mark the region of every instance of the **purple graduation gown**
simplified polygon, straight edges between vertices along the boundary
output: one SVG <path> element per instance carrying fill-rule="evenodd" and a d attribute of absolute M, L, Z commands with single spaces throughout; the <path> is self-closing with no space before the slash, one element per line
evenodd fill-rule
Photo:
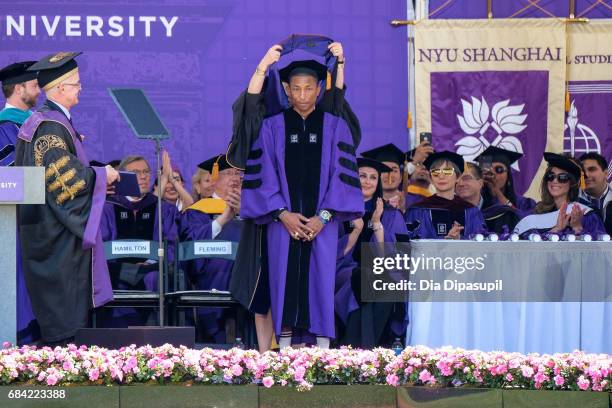
<path fill-rule="evenodd" d="M 103 241 L 108 241 L 122 239 L 118 234 L 118 230 L 115 209 L 115 205 L 128 211 L 138 212 L 147 207 L 156 204 L 158 198 L 151 193 L 147 193 L 141 201 L 133 202 L 129 201 L 126 197 L 115 195 L 109 197 L 104 205 L 101 227 Z M 178 240 L 178 230 L 179 214 L 178 210 L 175 206 L 162 200 L 162 210 L 163 240 L 167 241 L 166 258 L 170 265 L 174 260 L 175 244 Z M 146 290 L 153 291 L 158 291 L 158 274 L 155 270 L 145 275 L 144 282 Z M 153 232 L 152 236 L 148 236 L 138 237 L 138 239 L 157 241 L 159 228 L 158 224 L 157 207 L 155 207 Z"/>
<path fill-rule="evenodd" d="M 405 213 L 405 220 L 411 236 L 415 238 L 424 239 L 438 239 L 444 237 L 439 235 L 432 219 L 432 211 L 448 211 L 449 221 L 453 218 L 462 224 L 464 228 L 461 234 L 462 239 L 469 239 L 471 235 L 485 231 L 485 222 L 481 211 L 476 207 L 455 196 L 454 200 L 448 200 L 438 196 L 434 195 L 415 204 Z M 459 221 L 462 217 L 464 222 Z"/>
<path fill-rule="evenodd" d="M 316 335 L 334 338 L 334 285 L 339 223 L 362 217 L 364 209 L 363 198 L 357 173 L 355 154 L 350 131 L 343 119 L 324 113 L 323 120 L 321 159 L 317 208 L 334 211 L 334 217 L 321 231 L 312 243 L 308 274 L 309 332 Z M 272 213 L 280 208 L 292 209 L 285 165 L 285 121 L 282 113 L 264 120 L 260 133 L 251 150 L 243 183 L 241 217 L 267 226 L 266 231 L 271 308 L 275 332 L 280 334 L 282 325 L 290 236 L 282 223 L 273 221 Z M 316 214 L 303 214 L 308 217 Z"/>
<path fill-rule="evenodd" d="M 21 251 L 18 237 L 16 248 L 16 257 L 17 261 L 16 270 L 17 331 L 17 340 L 19 344 L 28 344 L 33 342 L 40 337 L 40 331 L 34 315 L 23 275 L 21 261 Z M 12 166 L 14 163 L 14 154 L 17 137 L 21 123 L 15 123 L 10 121 L 0 122 L 0 167 L 5 166 Z"/>
<path fill-rule="evenodd" d="M 350 314 L 360 308 L 359 304 L 351 285 L 351 280 L 354 269 L 360 267 L 353 257 L 354 247 L 345 255 L 343 253 L 347 243 L 349 231 L 341 235 L 338 244 L 338 251 L 337 270 L 335 284 L 336 291 L 334 299 L 335 305 L 335 312 L 342 322 L 346 325 Z M 399 210 L 390 208 L 385 208 L 381 216 L 381 220 L 384 230 L 384 243 L 392 243 L 397 241 L 396 234 L 406 235 L 408 234 L 402 214 Z M 404 316 L 397 316 L 397 318 L 392 319 L 390 323 L 390 328 L 396 336 L 401 336 L 405 334 L 407 322 Z M 368 241 L 372 243 L 377 242 L 373 233 Z M 355 246 L 360 244 L 359 239 Z"/>
<path fill-rule="evenodd" d="M 103 205 L 106 194 L 106 172 L 104 168 L 90 167 L 81 139 L 66 116 L 52 102 L 48 101 L 23 124 L 18 135 L 15 158 L 15 164 L 21 166 L 44 166 L 51 176 L 46 178 L 46 205 L 23 205 L 18 208 L 19 232 L 23 258 L 22 265 L 28 291 L 31 295 L 32 306 L 40 326 L 43 339 L 49 342 L 58 341 L 73 336 L 78 328 L 87 327 L 90 307 L 100 307 L 112 299 L 112 291 L 99 228 Z M 57 180 L 58 174 L 73 175 L 62 186 Z"/>
<path fill-rule="evenodd" d="M 185 266 L 190 280 L 197 290 L 209 290 L 214 289 L 225 291 L 229 289 L 229 282 L 234 261 L 225 259 L 203 258 L 187 262 Z M 212 239 L 212 226 L 213 216 L 198 210 L 188 209 L 182 214 L 180 225 L 180 236 L 182 241 L 207 240 Z M 224 341 L 225 337 L 224 322 L 220 320 L 224 309 L 218 308 L 197 308 L 198 326 L 209 336 L 214 336 L 217 341 Z M 238 242 L 240 238 L 242 220 L 235 219 L 225 225 L 221 231 L 215 238 L 217 240 Z"/>

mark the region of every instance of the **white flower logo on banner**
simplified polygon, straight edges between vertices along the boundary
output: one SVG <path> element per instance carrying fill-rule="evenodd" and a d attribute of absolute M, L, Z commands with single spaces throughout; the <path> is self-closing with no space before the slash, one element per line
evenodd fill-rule
<path fill-rule="evenodd" d="M 527 128 L 525 121 L 528 115 L 522 114 L 525 104 L 517 105 L 509 105 L 509 99 L 496 103 L 491 110 L 491 122 L 489 122 L 489 106 L 483 96 L 480 100 L 471 96 L 472 104 L 462 99 L 463 116 L 456 115 L 461 128 L 467 135 L 474 135 L 478 132 L 479 136 L 465 136 L 455 143 L 457 147 L 457 153 L 465 157 L 467 161 L 472 161 L 490 145 L 503 149 L 523 153 L 521 141 L 515 136 Z M 490 143 L 483 135 L 490 126 L 497 132 L 497 137 Z M 518 161 L 511 166 L 519 171 Z"/>

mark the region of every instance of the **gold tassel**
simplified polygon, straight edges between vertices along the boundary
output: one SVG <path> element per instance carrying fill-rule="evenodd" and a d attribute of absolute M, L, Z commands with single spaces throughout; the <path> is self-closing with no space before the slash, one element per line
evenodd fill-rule
<path fill-rule="evenodd" d="M 330 90 L 332 85 L 332 79 L 331 75 L 329 71 L 327 71 L 326 84 L 326 90 Z"/>
<path fill-rule="evenodd" d="M 219 158 L 218 158 L 213 165 L 211 177 L 211 179 L 214 183 L 215 182 L 217 181 L 219 174 L 219 166 L 218 162 Z M 220 155 L 219 157 L 221 157 Z"/>
<path fill-rule="evenodd" d="M 580 183 L 580 189 L 583 190 L 585 189 L 586 185 L 584 174 L 585 173 L 581 172 Z"/>
<path fill-rule="evenodd" d="M 412 127 L 412 116 L 411 111 L 408 111 L 407 126 L 408 129 L 411 129 Z"/>
<path fill-rule="evenodd" d="M 566 89 L 565 98 L 565 111 L 566 113 L 569 112 L 571 104 L 570 101 L 570 96 L 569 91 L 570 90 Z"/>

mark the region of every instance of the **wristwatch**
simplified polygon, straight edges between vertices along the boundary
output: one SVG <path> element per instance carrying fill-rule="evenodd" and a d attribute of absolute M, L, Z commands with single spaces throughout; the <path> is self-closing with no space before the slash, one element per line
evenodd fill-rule
<path fill-rule="evenodd" d="M 318 215 L 323 225 L 327 224 L 332 218 L 332 213 L 329 211 L 324 209 L 320 211 Z"/>
<path fill-rule="evenodd" d="M 272 217 L 274 221 L 278 222 L 279 220 L 280 215 L 288 209 L 285 208 L 281 208 L 272 212 Z"/>

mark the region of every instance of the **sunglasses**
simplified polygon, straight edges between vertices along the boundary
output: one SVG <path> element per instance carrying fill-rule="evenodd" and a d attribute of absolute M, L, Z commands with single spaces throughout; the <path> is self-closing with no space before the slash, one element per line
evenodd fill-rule
<path fill-rule="evenodd" d="M 548 182 L 552 182 L 556 179 L 559 183 L 567 183 L 570 181 L 570 177 L 569 173 L 561 173 L 557 174 L 550 172 L 545 175 L 545 180 Z"/>
<path fill-rule="evenodd" d="M 444 168 L 442 169 L 435 169 L 430 171 L 431 176 L 435 177 L 439 177 L 442 174 L 446 176 L 450 176 L 454 174 L 455 172 L 456 171 L 452 168 Z"/>

